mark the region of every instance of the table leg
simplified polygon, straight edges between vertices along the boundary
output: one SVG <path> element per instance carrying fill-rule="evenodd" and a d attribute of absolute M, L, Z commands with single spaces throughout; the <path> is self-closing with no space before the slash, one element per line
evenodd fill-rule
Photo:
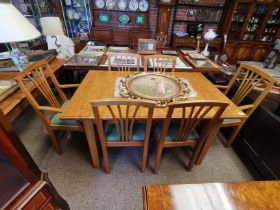
<path fill-rule="evenodd" d="M 100 165 L 99 160 L 98 152 L 97 148 L 95 135 L 94 130 L 93 124 L 92 120 L 83 120 L 84 129 L 86 134 L 88 144 L 90 151 L 91 156 L 93 164 L 95 168 L 99 168 Z"/>
<path fill-rule="evenodd" d="M 205 157 L 210 147 L 213 143 L 222 124 L 223 120 L 218 120 L 213 126 L 212 130 L 211 130 L 209 135 L 201 150 L 195 163 L 195 164 L 200 165 Z"/>

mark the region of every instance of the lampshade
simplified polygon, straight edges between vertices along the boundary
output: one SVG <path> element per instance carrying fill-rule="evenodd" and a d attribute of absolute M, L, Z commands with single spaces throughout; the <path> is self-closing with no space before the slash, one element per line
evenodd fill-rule
<path fill-rule="evenodd" d="M 42 17 L 44 18 L 40 18 L 41 24 L 43 30 L 43 34 L 46 35 L 55 36 L 60 35 L 64 35 L 64 33 L 61 22 L 59 18 L 60 17 Z"/>
<path fill-rule="evenodd" d="M 1 1 L 0 4 L 0 31 L 1 29 L 0 36 L 0 43 L 17 42 L 32 40 L 41 36 L 40 32 L 17 10 L 13 4 Z"/>

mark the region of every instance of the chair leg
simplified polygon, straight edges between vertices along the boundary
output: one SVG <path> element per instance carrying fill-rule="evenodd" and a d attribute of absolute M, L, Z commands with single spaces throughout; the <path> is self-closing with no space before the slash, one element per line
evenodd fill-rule
<path fill-rule="evenodd" d="M 142 167 L 141 172 L 144 173 L 145 173 L 146 169 L 147 159 L 148 148 L 148 144 L 145 145 L 144 143 L 143 152 Z"/>
<path fill-rule="evenodd" d="M 62 150 L 60 145 L 55 135 L 54 131 L 48 128 L 46 128 L 48 132 L 48 134 L 51 140 L 53 146 L 56 152 L 60 155 L 62 154 Z"/>
<path fill-rule="evenodd" d="M 159 166 L 160 166 L 160 162 L 162 154 L 163 147 L 159 144 L 158 145 L 156 158 L 155 167 L 154 173 L 157 174 L 158 174 Z"/>
<path fill-rule="evenodd" d="M 228 147 L 230 147 L 233 142 L 235 139 L 237 135 L 243 126 L 243 124 L 239 126 L 234 129 L 231 133 L 229 138 L 226 142 L 225 146 Z"/>
<path fill-rule="evenodd" d="M 101 145 L 103 156 L 105 171 L 107 174 L 110 174 L 111 170 L 110 168 L 110 164 L 108 154 L 107 147 L 104 141 L 101 141 Z"/>

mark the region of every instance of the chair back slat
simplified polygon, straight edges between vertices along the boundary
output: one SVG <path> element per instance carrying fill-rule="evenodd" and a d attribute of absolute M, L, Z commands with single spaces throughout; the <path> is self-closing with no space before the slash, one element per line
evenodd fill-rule
<path fill-rule="evenodd" d="M 171 63 L 172 70 L 171 70 L 172 72 L 175 71 L 176 61 L 176 56 L 172 56 L 156 54 L 157 55 L 153 55 L 145 56 L 144 59 L 144 70 L 145 72 L 148 71 L 148 63 L 151 62 L 152 64 L 152 68 L 154 72 L 159 72 L 164 73 Z"/>
<path fill-rule="evenodd" d="M 110 72 L 113 65 L 112 64 L 113 57 L 116 65 L 118 69 L 118 71 L 125 71 L 123 72 L 129 71 L 131 70 L 131 66 L 135 66 L 137 70 L 138 71 L 139 71 L 140 65 L 141 56 L 137 54 L 129 53 L 109 53 L 107 54 L 108 58 L 108 69 Z M 133 65 L 133 60 L 136 60 L 136 65 Z"/>
<path fill-rule="evenodd" d="M 228 104 L 223 102 L 215 101 L 197 101 L 195 102 L 186 102 L 170 104 L 168 110 L 163 126 L 163 131 L 160 138 L 162 140 L 164 140 L 170 126 L 172 116 L 174 112 L 180 110 L 182 114 L 180 115 L 179 122 L 178 132 L 176 133 L 176 137 L 171 140 L 175 143 L 184 142 L 189 140 L 188 136 L 189 137 L 194 130 L 195 130 L 202 120 L 208 120 L 207 126 L 212 126 L 210 121 L 217 120 L 223 112 Z M 214 115 L 209 118 L 208 115 Z"/>
<path fill-rule="evenodd" d="M 43 60 L 34 63 L 29 66 L 23 71 L 18 74 L 16 78 L 17 81 L 30 103 L 36 111 L 37 110 L 39 109 L 39 104 L 34 96 L 32 95 L 29 87 L 31 82 L 36 88 L 37 88 L 43 97 L 44 97 L 51 107 L 60 108 L 61 106 L 60 100 L 58 99 L 60 96 L 61 102 L 67 100 L 66 96 L 65 95 L 58 85 L 59 84 L 57 80 L 47 62 L 47 61 Z M 52 89 L 49 84 L 52 83 L 57 91 L 59 97 L 55 96 Z M 24 79 L 28 77 L 28 80 Z M 50 78 L 51 82 L 48 82 Z"/>

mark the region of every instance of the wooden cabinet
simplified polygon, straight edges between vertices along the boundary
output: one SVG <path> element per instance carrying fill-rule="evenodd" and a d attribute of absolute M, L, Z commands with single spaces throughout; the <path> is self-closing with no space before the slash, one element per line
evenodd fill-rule
<path fill-rule="evenodd" d="M 279 139 L 280 133 L 279 126 L 280 128 L 280 117 L 273 113 L 263 106 L 259 106 L 254 113 L 246 123 L 234 143 L 234 147 L 241 158 L 245 160 L 247 164 L 254 167 L 262 176 L 262 180 L 264 178 L 268 180 L 275 179 L 280 180 L 280 166 L 279 162 L 280 158 L 279 147 L 280 149 L 280 143 Z"/>
<path fill-rule="evenodd" d="M 238 61 L 247 61 L 252 60 L 257 61 L 261 61 L 265 59 L 267 55 L 273 47 L 273 43 L 253 42 L 239 41 L 229 40 L 226 46 L 226 54 L 228 58 L 228 62 L 232 64 L 237 62 Z"/>
<path fill-rule="evenodd" d="M 235 1 L 230 1 L 228 9 L 226 18 L 223 23 L 222 29 L 222 33 L 228 34 L 229 39 L 249 41 L 274 42 L 277 38 L 280 28 L 280 4 L 279 0 L 233 0 Z"/>
<path fill-rule="evenodd" d="M 0 186 L 0 209 L 15 209 L 19 210 L 22 209 L 26 210 L 35 209 L 69 209 L 68 204 L 59 195 L 48 179 L 46 173 L 41 172 L 31 157 L 26 150 L 7 119 L 0 109 Z"/>
<path fill-rule="evenodd" d="M 151 38 L 151 32 L 148 30 L 130 30 L 114 28 L 109 28 L 105 29 L 99 28 L 92 28 L 92 35 L 93 39 L 99 41 L 103 41 L 108 44 L 111 45 L 124 45 L 129 46 L 133 48 L 137 47 L 138 43 L 138 39 L 146 39 Z"/>
<path fill-rule="evenodd" d="M 114 1 L 115 3 L 110 4 L 100 5 L 100 1 L 91 0 L 92 8 L 93 26 L 91 30 L 91 38 L 99 41 L 103 41 L 111 45 L 126 45 L 132 47 L 139 42 L 134 40 L 137 38 L 151 38 L 149 27 L 149 10 L 150 4 L 149 0 L 147 9 L 140 6 L 133 8 L 129 0 L 118 0 Z M 140 1 L 136 0 L 138 4 Z"/>

